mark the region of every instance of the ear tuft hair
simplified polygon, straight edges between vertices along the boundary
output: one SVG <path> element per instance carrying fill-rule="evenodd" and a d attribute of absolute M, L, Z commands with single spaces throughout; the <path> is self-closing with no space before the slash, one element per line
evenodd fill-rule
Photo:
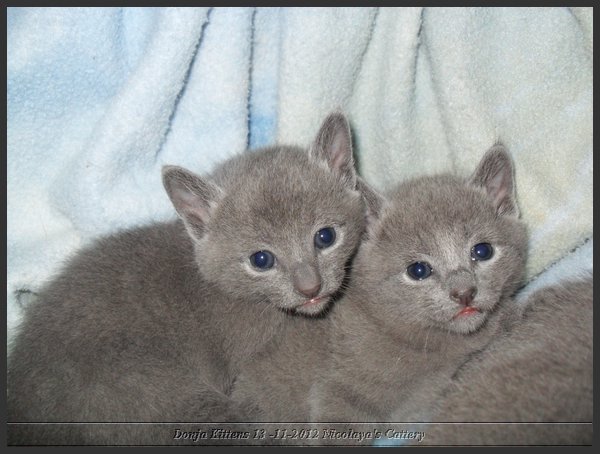
<path fill-rule="evenodd" d="M 211 214 L 221 197 L 222 193 L 221 189 L 216 185 L 205 179 L 181 167 L 175 166 L 163 166 L 162 175 L 163 184 L 169 197 L 177 212 L 184 222 L 189 232 L 197 238 L 201 238 L 205 232 L 207 223 L 209 222 Z"/>
<path fill-rule="evenodd" d="M 325 161 L 331 170 L 340 176 L 348 185 L 352 189 L 356 189 L 357 178 L 352 151 L 351 133 L 348 121 L 344 115 L 340 112 L 332 113 L 324 120 L 310 149 L 310 154 L 314 159 Z"/>
<path fill-rule="evenodd" d="M 486 152 L 469 181 L 473 186 L 483 187 L 486 191 L 498 214 L 519 217 L 519 212 L 516 200 L 516 193 L 514 175 L 514 168 L 510 154 L 507 150 L 501 143 L 497 143 Z"/>

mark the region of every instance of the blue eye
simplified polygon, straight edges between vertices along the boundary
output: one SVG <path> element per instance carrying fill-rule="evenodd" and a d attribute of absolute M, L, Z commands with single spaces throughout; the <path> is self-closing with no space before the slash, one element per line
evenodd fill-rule
<path fill-rule="evenodd" d="M 315 234 L 314 241 L 316 248 L 323 249 L 329 247 L 334 243 L 336 238 L 336 234 L 334 229 L 330 227 L 327 227 L 320 230 Z"/>
<path fill-rule="evenodd" d="M 416 280 L 421 280 L 425 279 L 430 276 L 432 272 L 432 268 L 427 263 L 423 262 L 416 262 L 407 267 L 407 271 L 410 277 Z"/>
<path fill-rule="evenodd" d="M 479 243 L 474 246 L 471 250 L 471 256 L 472 260 L 477 261 L 486 260 L 490 259 L 493 255 L 493 250 L 492 246 L 488 243 Z"/>
<path fill-rule="evenodd" d="M 273 254 L 268 251 L 258 251 L 250 256 L 250 261 L 253 266 L 261 270 L 266 270 L 272 268 L 274 264 L 275 258 Z"/>

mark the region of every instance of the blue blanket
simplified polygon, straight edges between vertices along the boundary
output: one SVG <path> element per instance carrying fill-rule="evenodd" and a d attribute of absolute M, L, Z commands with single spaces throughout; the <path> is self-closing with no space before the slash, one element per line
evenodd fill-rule
<path fill-rule="evenodd" d="M 7 189 L 7 310 L 9 342 L 17 328 L 27 296 L 39 289 L 77 248 L 99 235 L 175 215 L 160 182 L 160 166 L 173 163 L 203 173 L 234 153 L 279 141 L 306 145 L 329 110 L 340 108 L 347 112 L 353 126 L 360 173 L 381 190 L 409 176 L 447 170 L 467 174 L 492 142 L 501 139 L 513 153 L 516 166 L 519 204 L 531 235 L 528 280 L 534 279 L 581 244 L 590 258 L 593 250 L 592 183 L 593 16 L 591 8 L 44 8 L 9 8 L 7 18 Z"/>

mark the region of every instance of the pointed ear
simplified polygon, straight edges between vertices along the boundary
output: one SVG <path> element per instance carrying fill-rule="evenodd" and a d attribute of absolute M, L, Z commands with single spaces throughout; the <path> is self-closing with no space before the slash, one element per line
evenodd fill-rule
<path fill-rule="evenodd" d="M 507 150 L 502 144 L 497 143 L 486 152 L 474 173 L 469 180 L 470 184 L 484 188 L 497 211 L 501 215 L 507 215 L 518 217 L 519 213 L 518 207 L 516 201 L 516 191 L 514 179 L 514 169 L 511 157 Z"/>
<path fill-rule="evenodd" d="M 384 196 L 367 183 L 362 178 L 358 177 L 357 180 L 357 189 L 361 194 L 366 206 L 366 215 L 367 225 L 372 226 L 378 219 L 379 221 L 386 200 Z"/>
<path fill-rule="evenodd" d="M 189 232 L 197 238 L 201 238 L 205 231 L 205 227 L 211 216 L 212 211 L 219 201 L 222 195 L 221 189 L 216 185 L 181 167 L 175 166 L 164 166 L 162 172 L 162 180 L 167 193 L 177 212 L 184 222 Z"/>
<path fill-rule="evenodd" d="M 312 157 L 318 160 L 325 161 L 330 169 L 341 177 L 352 189 L 356 189 L 356 179 L 357 177 L 353 159 L 350 127 L 346 118 L 341 112 L 334 112 L 325 119 L 310 149 L 310 153 Z"/>

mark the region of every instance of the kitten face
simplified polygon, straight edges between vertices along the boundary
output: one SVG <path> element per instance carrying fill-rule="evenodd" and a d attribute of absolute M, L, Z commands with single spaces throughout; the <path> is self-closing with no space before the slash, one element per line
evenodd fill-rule
<path fill-rule="evenodd" d="M 491 172 L 490 179 L 481 184 L 473 177 L 470 183 L 451 176 L 424 177 L 402 184 L 388 198 L 380 215 L 379 222 L 373 227 L 355 266 L 356 272 L 365 271 L 364 281 L 381 295 L 379 317 L 389 321 L 400 320 L 418 329 L 434 327 L 468 335 L 482 326 L 501 298 L 511 294 L 516 290 L 523 274 L 527 241 L 524 226 L 517 220 L 514 200 L 505 200 L 514 192 L 504 186 L 486 186 L 486 182 L 498 183 L 497 172 Z M 512 175 L 512 167 L 505 173 Z"/>
<path fill-rule="evenodd" d="M 332 114 L 324 122 L 313 144 L 308 151 L 292 147 L 275 147 L 245 153 L 220 167 L 211 178 L 202 178 L 178 167 L 167 167 L 163 172 L 165 187 L 196 246 L 197 263 L 203 276 L 233 296 L 266 303 L 284 310 L 310 315 L 320 314 L 339 289 L 346 275 L 346 264 L 356 249 L 364 229 L 365 217 L 364 203 L 358 190 L 347 121 L 339 114 Z"/>
<path fill-rule="evenodd" d="M 198 247 L 198 262 L 203 275 L 214 282 L 219 282 L 229 291 L 242 295 L 251 293 L 283 309 L 292 310 L 309 315 L 320 313 L 342 284 L 346 271 L 346 263 L 358 245 L 364 221 L 364 209 L 359 193 L 348 189 L 329 170 L 313 164 L 303 150 L 279 149 L 262 152 L 264 156 L 253 156 L 253 166 L 245 171 L 248 184 L 241 184 L 231 188 L 215 210 Z"/>

